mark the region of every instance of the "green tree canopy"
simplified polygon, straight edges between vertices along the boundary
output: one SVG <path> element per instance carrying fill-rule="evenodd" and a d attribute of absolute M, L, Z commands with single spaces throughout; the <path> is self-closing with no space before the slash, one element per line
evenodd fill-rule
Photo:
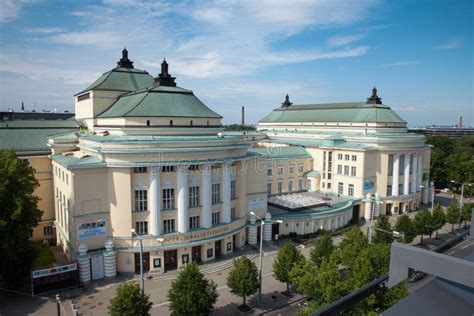
<path fill-rule="evenodd" d="M 173 281 L 171 287 L 168 292 L 168 298 L 170 302 L 170 306 L 171 314 L 176 316 L 181 315 L 208 315 L 212 312 L 218 296 L 215 283 L 206 279 L 200 271 L 197 265 L 194 262 L 187 265 L 179 274 L 176 280 Z"/>
<path fill-rule="evenodd" d="M 292 242 L 287 242 L 277 251 L 277 256 L 273 264 L 273 272 L 277 280 L 281 282 L 286 283 L 287 287 L 287 292 L 289 291 L 289 287 L 291 282 L 290 272 L 294 266 L 303 260 L 305 260 L 304 257 L 295 246 Z"/>
<path fill-rule="evenodd" d="M 415 228 L 412 221 L 408 215 L 404 214 L 399 217 L 398 218 L 394 227 L 395 230 L 403 234 L 403 237 L 399 239 L 402 242 L 407 243 L 411 243 L 416 236 L 416 233 Z"/>
<path fill-rule="evenodd" d="M 446 219 L 448 223 L 452 224 L 452 227 L 451 232 L 455 231 L 454 230 L 454 224 L 456 224 L 460 222 L 461 218 L 461 213 L 459 208 L 456 202 L 453 202 L 448 206 L 446 214 Z"/>
<path fill-rule="evenodd" d="M 349 269 L 350 269 L 354 266 L 354 262 L 361 251 L 367 247 L 368 242 L 366 237 L 365 237 L 358 226 L 354 226 L 344 237 L 339 246 L 341 253 L 341 259 L 343 264 Z"/>
<path fill-rule="evenodd" d="M 233 269 L 229 273 L 227 279 L 227 286 L 231 289 L 231 293 L 243 298 L 243 305 L 246 306 L 246 297 L 247 297 L 256 293 L 259 287 L 259 283 L 258 272 L 257 268 L 254 262 L 250 261 L 246 256 L 242 256 L 237 259 L 233 261 Z"/>
<path fill-rule="evenodd" d="M 149 315 L 149 311 L 151 310 L 152 304 L 149 300 L 150 296 L 146 294 L 142 296 L 141 290 L 138 284 L 134 283 L 123 283 L 118 286 L 116 293 L 116 296 L 111 300 L 108 309 L 110 315 L 115 316 L 144 316 Z"/>
<path fill-rule="evenodd" d="M 33 250 L 29 239 L 32 235 L 33 228 L 37 226 L 43 212 L 38 209 L 37 205 L 39 198 L 33 195 L 34 191 L 38 186 L 38 183 L 34 176 L 34 169 L 25 161 L 17 159 L 14 151 L 8 151 L 0 150 L 0 252 L 0 279 L 8 283 L 12 283 L 22 280 L 29 274 L 35 254 Z"/>
<path fill-rule="evenodd" d="M 462 209 L 461 216 L 461 220 L 463 220 L 466 228 L 466 223 L 467 221 L 471 221 L 472 211 L 474 208 L 474 203 L 464 203 Z M 472 226 L 472 223 L 471 224 Z"/>
<path fill-rule="evenodd" d="M 435 204 L 432 216 L 432 221 L 433 227 L 436 231 L 436 238 L 438 238 L 438 230 L 442 228 L 446 223 L 446 217 L 445 213 L 440 204 Z"/>
<path fill-rule="evenodd" d="M 424 209 L 416 213 L 416 214 L 413 221 L 414 226 L 417 234 L 421 235 L 421 244 L 423 244 L 423 235 L 429 235 L 433 232 L 433 228 L 432 217 L 430 212 L 428 209 Z"/>
<path fill-rule="evenodd" d="M 382 216 L 377 219 L 375 225 L 373 241 L 375 243 L 391 243 L 393 240 L 392 229 L 391 225 L 387 216 Z"/>
<path fill-rule="evenodd" d="M 313 248 L 312 249 L 310 253 L 310 258 L 314 264 L 318 267 L 319 267 L 321 263 L 324 258 L 328 258 L 330 256 L 334 249 L 332 239 L 329 233 L 324 233 L 321 237 L 317 238 Z"/>

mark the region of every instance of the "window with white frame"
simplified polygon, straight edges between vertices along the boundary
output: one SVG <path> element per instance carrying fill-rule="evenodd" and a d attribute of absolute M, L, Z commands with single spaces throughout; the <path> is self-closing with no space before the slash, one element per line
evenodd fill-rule
<path fill-rule="evenodd" d="M 236 198 L 236 180 L 232 180 L 231 183 L 231 200 L 235 200 Z"/>
<path fill-rule="evenodd" d="M 288 183 L 288 192 L 292 192 L 293 190 L 293 181 L 291 178 Z"/>
<path fill-rule="evenodd" d="M 388 158 L 388 176 L 394 175 L 393 174 L 393 161 L 394 157 L 393 155 L 389 155 Z"/>
<path fill-rule="evenodd" d="M 174 188 L 169 188 L 167 189 L 163 189 L 163 208 L 164 210 L 175 209 L 175 192 Z"/>
<path fill-rule="evenodd" d="M 134 167 L 133 169 L 133 173 L 145 173 L 147 172 L 147 168 L 145 167 Z"/>
<path fill-rule="evenodd" d="M 351 168 L 351 176 L 355 177 L 356 175 L 356 168 L 357 167 L 353 166 Z"/>
<path fill-rule="evenodd" d="M 387 191 L 386 195 L 387 197 L 392 196 L 392 185 L 387 185 Z"/>
<path fill-rule="evenodd" d="M 47 225 L 49 226 L 44 226 L 43 228 L 43 232 L 45 236 L 53 235 L 53 229 L 51 225 Z"/>
<path fill-rule="evenodd" d="M 148 222 L 146 221 L 138 221 L 136 222 L 135 223 L 135 232 L 139 235 L 148 235 Z"/>
<path fill-rule="evenodd" d="M 344 166 L 344 175 L 349 175 L 349 166 Z"/>
<path fill-rule="evenodd" d="M 331 183 L 327 183 L 327 189 L 331 189 Z"/>
<path fill-rule="evenodd" d="M 294 173 L 294 167 L 295 166 L 291 165 L 289 167 L 289 172 L 290 174 Z"/>
<path fill-rule="evenodd" d="M 199 186 L 192 186 L 194 187 L 189 187 L 189 207 L 197 207 L 200 205 L 199 194 Z"/>
<path fill-rule="evenodd" d="M 341 194 L 342 196 L 343 192 L 343 184 L 344 183 L 340 182 L 338 184 L 338 194 Z"/>
<path fill-rule="evenodd" d="M 163 220 L 163 232 L 166 233 L 171 233 L 175 231 L 175 220 L 173 219 L 166 219 L 168 220 Z"/>
<path fill-rule="evenodd" d="M 220 193 L 220 183 L 215 183 L 217 184 L 212 184 L 212 204 L 217 204 L 221 202 Z"/>
<path fill-rule="evenodd" d="M 195 164 L 191 165 L 190 165 L 188 169 L 191 170 L 199 170 L 199 165 Z"/>
<path fill-rule="evenodd" d="M 281 194 L 282 193 L 283 183 L 284 182 L 280 181 L 279 180 L 277 190 L 278 194 Z"/>
<path fill-rule="evenodd" d="M 163 166 L 162 168 L 162 172 L 173 172 L 174 170 L 174 166 Z"/>
<path fill-rule="evenodd" d="M 356 155 L 352 155 L 351 157 L 353 162 L 356 162 L 357 160 L 357 156 Z"/>
<path fill-rule="evenodd" d="M 222 212 L 213 212 L 212 215 L 212 225 L 215 225 L 220 223 L 220 213 Z"/>
<path fill-rule="evenodd" d="M 322 174 L 322 178 L 325 179 L 326 178 L 326 174 L 324 171 Z"/>
<path fill-rule="evenodd" d="M 284 170 L 283 166 L 279 166 L 278 170 L 278 174 L 281 175 L 283 174 L 283 170 Z"/>
<path fill-rule="evenodd" d="M 135 190 L 135 211 L 147 211 L 147 190 Z"/>
<path fill-rule="evenodd" d="M 267 194 L 270 195 L 272 194 L 272 184 L 273 183 L 269 182 L 267 184 Z"/>
<path fill-rule="evenodd" d="M 348 187 L 348 195 L 350 196 L 354 196 L 354 186 L 353 184 L 349 184 Z"/>
<path fill-rule="evenodd" d="M 302 172 L 304 172 L 304 165 L 299 165 L 299 170 L 300 174 Z"/>
<path fill-rule="evenodd" d="M 298 180 L 298 188 L 299 190 L 303 190 L 304 189 L 303 184 L 303 179 L 301 178 L 299 179 Z"/>
<path fill-rule="evenodd" d="M 68 180 L 68 174 L 66 174 L 66 184 L 67 186 L 69 181 Z"/>
<path fill-rule="evenodd" d="M 338 160 L 342 160 L 343 159 L 343 155 L 339 153 L 338 156 Z"/>
<path fill-rule="evenodd" d="M 196 229 L 200 227 L 200 216 L 193 216 L 189 218 L 189 229 L 191 230 Z"/>
<path fill-rule="evenodd" d="M 273 172 L 273 170 L 270 166 L 268 169 L 267 167 L 267 176 L 272 176 Z"/>
<path fill-rule="evenodd" d="M 325 182 L 322 182 L 322 187 L 324 190 L 325 186 Z"/>
<path fill-rule="evenodd" d="M 337 165 L 337 174 L 341 175 L 342 173 L 342 165 Z"/>
<path fill-rule="evenodd" d="M 311 190 L 311 181 L 309 178 L 307 181 L 307 186 L 308 190 Z"/>
<path fill-rule="evenodd" d="M 346 161 L 349 161 L 350 155 L 346 154 L 345 153 L 344 157 Z"/>

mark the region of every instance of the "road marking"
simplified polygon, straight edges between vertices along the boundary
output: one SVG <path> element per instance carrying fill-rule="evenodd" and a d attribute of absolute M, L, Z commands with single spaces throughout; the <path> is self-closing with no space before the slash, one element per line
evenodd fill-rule
<path fill-rule="evenodd" d="M 457 251 L 452 251 L 448 253 L 448 255 L 452 255 Z"/>
<path fill-rule="evenodd" d="M 463 249 L 464 249 L 471 246 L 469 243 L 468 245 L 466 245 L 460 248 Z"/>

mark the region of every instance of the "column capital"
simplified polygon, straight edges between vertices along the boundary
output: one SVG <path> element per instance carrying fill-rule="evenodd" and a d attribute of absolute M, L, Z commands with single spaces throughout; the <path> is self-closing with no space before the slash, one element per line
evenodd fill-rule
<path fill-rule="evenodd" d="M 187 172 L 189 169 L 190 164 L 180 164 L 176 166 L 177 170 L 181 172 Z"/>
<path fill-rule="evenodd" d="M 161 173 L 162 169 L 162 167 L 160 166 L 151 166 L 150 169 L 150 173 L 153 174 L 157 174 Z"/>

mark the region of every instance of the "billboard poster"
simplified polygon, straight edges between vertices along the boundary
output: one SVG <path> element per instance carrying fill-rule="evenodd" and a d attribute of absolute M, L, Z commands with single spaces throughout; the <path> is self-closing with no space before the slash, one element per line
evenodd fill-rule
<path fill-rule="evenodd" d="M 364 184 L 364 192 L 371 191 L 375 187 L 375 183 L 376 179 L 375 177 L 369 177 L 365 179 Z"/>
<path fill-rule="evenodd" d="M 107 236 L 107 221 L 105 220 L 97 220 L 99 221 L 90 222 L 86 222 L 78 224 L 78 239 L 81 240 L 85 240 L 85 239 L 101 237 Z"/>

